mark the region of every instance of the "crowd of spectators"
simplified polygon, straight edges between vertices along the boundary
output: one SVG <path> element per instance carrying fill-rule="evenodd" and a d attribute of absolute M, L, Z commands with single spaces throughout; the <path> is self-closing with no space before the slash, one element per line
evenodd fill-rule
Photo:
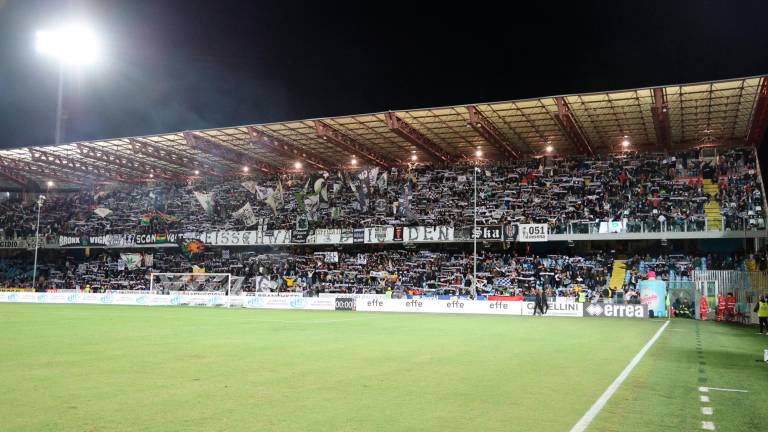
<path fill-rule="evenodd" d="M 354 172 L 291 174 L 268 178 L 257 176 L 195 179 L 183 184 L 155 182 L 144 186 L 51 195 L 44 205 L 41 217 L 41 233 L 73 236 L 118 233 L 137 233 L 194 232 L 236 229 L 294 229 L 299 218 L 309 219 L 310 228 L 346 228 L 385 225 L 446 225 L 465 228 L 473 223 L 474 164 L 460 163 L 447 166 L 416 166 L 386 170 L 373 169 Z M 703 158 L 695 151 L 672 155 L 638 154 L 630 153 L 612 156 L 543 158 L 481 165 L 478 171 L 478 212 L 480 224 L 491 225 L 510 223 L 548 223 L 553 233 L 580 232 L 610 221 L 621 221 L 623 228 L 629 232 L 668 230 L 704 230 L 706 217 L 703 206 L 712 199 L 719 202 L 727 229 L 764 228 L 762 185 L 757 174 L 754 151 L 734 149 L 723 153 L 716 159 Z M 7 200 L 0 204 L 0 228 L 6 239 L 33 235 L 36 221 L 36 203 Z M 720 185 L 716 196 L 707 195 L 702 188 L 702 178 L 711 178 Z M 324 195 L 311 206 L 302 201 L 315 192 L 318 178 Z M 211 194 L 212 206 L 205 210 L 196 197 L 196 193 Z M 253 211 L 253 218 L 245 219 L 234 214 L 248 203 Z M 106 217 L 93 212 L 97 208 L 110 210 Z"/>

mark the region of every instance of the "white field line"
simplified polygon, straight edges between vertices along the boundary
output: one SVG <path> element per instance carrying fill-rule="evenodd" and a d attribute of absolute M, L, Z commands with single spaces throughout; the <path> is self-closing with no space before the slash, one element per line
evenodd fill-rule
<path fill-rule="evenodd" d="M 339 322 L 360 321 L 370 319 L 373 317 L 368 317 L 364 318 L 360 318 L 339 319 L 331 320 L 274 320 L 253 318 L 249 318 L 233 319 L 235 321 L 249 321 L 262 322 L 275 323 L 298 324 L 316 324 L 335 323 Z"/>
<path fill-rule="evenodd" d="M 702 392 L 707 392 L 710 390 L 722 391 L 731 392 L 737 392 L 748 393 L 748 391 L 747 390 L 733 389 L 720 388 L 710 387 L 699 387 L 699 391 Z"/>
<path fill-rule="evenodd" d="M 610 385 L 605 391 L 583 416 L 573 427 L 569 432 L 584 432 L 594 419 L 604 407 L 609 400 L 621 385 L 668 326 L 671 321 L 666 321 L 654 335 L 635 356 L 616 379 Z"/>

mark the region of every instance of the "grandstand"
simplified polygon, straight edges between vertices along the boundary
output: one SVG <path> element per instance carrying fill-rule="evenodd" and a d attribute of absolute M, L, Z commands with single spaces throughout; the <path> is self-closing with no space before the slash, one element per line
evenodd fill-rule
<path fill-rule="evenodd" d="M 693 363 L 694 343 L 706 318 L 749 324 L 758 320 L 751 306 L 768 290 L 768 261 L 765 187 L 757 152 L 768 126 L 768 75 L 720 81 L 241 126 L 25 148 L 0 150 L 0 309 L 9 318 L 2 324 L 23 333 L 21 310 L 2 303 L 43 303 L 31 320 L 56 328 L 42 338 L 66 352 L 67 335 L 56 323 L 73 321 L 78 337 L 89 338 L 91 328 L 104 328 L 124 337 L 142 371 L 157 369 L 163 383 L 205 398 L 218 390 L 196 388 L 200 369 L 217 370 L 229 403 L 250 397 L 242 380 L 274 394 L 259 401 L 285 423 L 227 412 L 222 427 L 198 412 L 189 430 L 232 429 L 309 430 L 318 418 L 331 430 L 368 430 L 387 423 L 380 407 L 467 406 L 478 412 L 510 394 L 518 401 L 515 425 L 525 430 L 578 430 L 584 420 L 596 430 L 614 430 L 612 419 L 639 422 L 619 430 L 690 430 L 702 422 L 673 411 L 686 408 L 648 396 L 658 388 L 686 398 L 719 383 L 712 377 L 692 376 L 678 365 Z M 154 377 L 134 371 L 124 357 L 94 350 L 83 355 L 99 359 L 102 373 L 139 395 L 147 385 L 169 402 L 170 418 L 180 418 L 193 402 L 156 385 Z M 518 382 L 520 368 L 497 367 L 519 361 L 542 365 L 556 379 L 573 379 L 574 401 L 562 402 L 562 414 L 537 423 L 524 413 L 543 414 L 537 404 L 559 398 L 552 381 L 540 390 L 535 379 Z M 638 388 L 637 397 L 624 387 L 600 418 L 580 417 L 649 338 L 648 357 L 626 384 Z M 501 429 L 509 424 L 489 416 L 429 418 L 417 427 L 412 413 L 381 430 Z M 728 338 L 755 330 L 719 324 L 707 338 L 747 357 L 760 343 Z M 720 358 L 709 368 L 737 386 L 750 387 L 755 371 Z M 547 314 L 585 320 L 528 320 L 542 294 L 549 298 Z M 674 317 L 680 338 L 659 338 L 666 350 L 649 348 L 668 326 L 657 319 Z M 107 429 L 126 428 L 128 414 L 103 406 L 115 415 L 97 424 Z M 436 389 L 424 398 L 401 394 L 408 377 L 418 387 Z M 58 376 L 48 404 L 54 404 L 74 382 Z M 158 417 L 137 429 L 166 430 L 182 427 Z M 92 304 L 87 320 L 78 321 L 67 302 Z M 230 307 L 198 315 L 177 305 Z M 761 407 L 765 394 L 728 404 Z M 34 364 L 39 352 L 7 343 Z M 717 298 L 733 292 L 733 304 L 717 312 Z M 668 416 L 647 420 L 627 404 Z M 110 305 L 169 305 L 162 317 L 152 309 Z M 15 429 L 41 429 L 51 425 L 16 421 Z M 253 313 L 241 309 L 326 309 L 322 312 L 270 310 Z M 87 429 L 81 419 L 72 417 L 64 428 Z M 342 400 L 350 413 L 328 407 L 328 400 Z M 225 347 L 207 354 L 203 348 L 210 339 Z M 462 325 L 439 313 L 464 313 Z M 372 363 L 383 370 L 390 383 L 371 373 Z M 416 312 L 426 315 L 363 314 L 363 312 Z M 354 387 L 360 398 L 339 391 L 344 384 Z M 447 376 L 457 379 L 457 389 L 440 383 Z M 140 341 L 157 337 L 162 341 L 152 348 Z M 325 375 L 314 382 L 314 360 Z M 148 408 L 131 395 L 129 406 Z M 25 382 L 8 380 L 18 393 Z M 520 388 L 534 392 L 530 403 Z M 729 412 L 722 423 L 736 422 Z M 293 376 L 274 365 L 287 365 Z M 452 341 L 441 328 L 451 327 Z M 245 354 L 263 362 L 251 364 Z"/>

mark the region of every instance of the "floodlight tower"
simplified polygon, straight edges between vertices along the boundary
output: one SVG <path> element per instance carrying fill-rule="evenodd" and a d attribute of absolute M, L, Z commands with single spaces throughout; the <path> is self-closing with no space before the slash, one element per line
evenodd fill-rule
<path fill-rule="evenodd" d="M 78 67 L 85 66 L 95 63 L 101 56 L 101 44 L 94 31 L 85 25 L 79 24 L 70 24 L 49 30 L 40 31 L 36 32 L 36 49 L 39 53 L 53 58 L 58 62 L 59 72 L 55 138 L 55 144 L 60 144 L 62 136 L 63 91 L 66 67 Z"/>

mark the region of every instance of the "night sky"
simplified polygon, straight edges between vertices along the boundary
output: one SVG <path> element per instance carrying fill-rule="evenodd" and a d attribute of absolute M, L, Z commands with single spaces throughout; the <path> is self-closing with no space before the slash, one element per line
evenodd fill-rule
<path fill-rule="evenodd" d="M 641 7 L 615 2 L 569 2 L 567 9 L 545 1 L 539 9 L 526 9 L 512 1 L 510 10 L 495 10 L 490 2 L 466 2 L 419 8 L 415 2 L 360 1 L 348 4 L 329 2 L 190 1 L 0 0 L 0 148 L 52 144 L 54 135 L 57 70 L 55 63 L 34 51 L 34 31 L 73 17 L 85 17 L 105 38 L 107 57 L 99 66 L 67 74 L 65 105 L 68 115 L 65 142 L 379 111 L 501 100 L 741 77 L 768 73 L 768 1 L 639 2 Z"/>

